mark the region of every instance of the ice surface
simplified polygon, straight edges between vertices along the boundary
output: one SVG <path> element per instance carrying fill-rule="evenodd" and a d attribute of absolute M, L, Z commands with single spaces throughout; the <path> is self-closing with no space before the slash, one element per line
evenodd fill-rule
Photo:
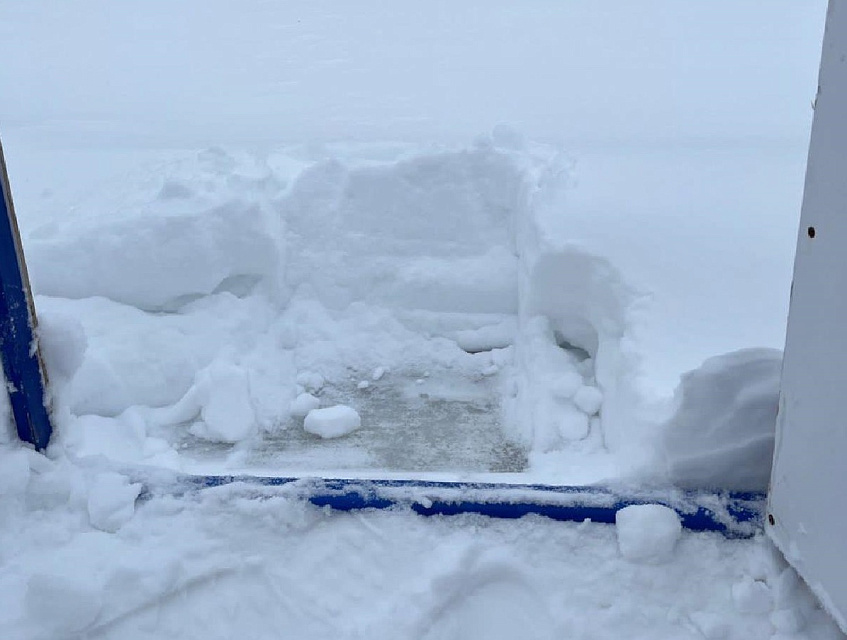
<path fill-rule="evenodd" d="M 676 411 L 664 427 L 663 443 L 671 480 L 682 486 L 765 491 L 770 479 L 782 360 L 780 350 L 749 349 L 710 358 L 699 368 L 684 375 L 676 394 Z"/>
<path fill-rule="evenodd" d="M 647 504 L 643 505 L 632 505 L 619 510 L 616 514 L 616 527 L 619 549 L 622 557 L 631 562 L 647 564 L 662 564 L 670 560 L 681 535 L 681 525 L 678 515 L 671 509 L 662 505 Z"/>
<path fill-rule="evenodd" d="M 346 405 L 336 405 L 330 407 L 310 410 L 304 419 L 304 429 L 308 432 L 326 439 L 342 437 L 361 427 L 361 418 L 356 410 Z"/>

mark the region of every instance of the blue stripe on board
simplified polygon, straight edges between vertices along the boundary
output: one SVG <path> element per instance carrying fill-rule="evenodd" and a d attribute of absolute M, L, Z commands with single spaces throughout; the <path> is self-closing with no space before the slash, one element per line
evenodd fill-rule
<path fill-rule="evenodd" d="M 514 519 L 534 514 L 560 521 L 615 523 L 615 513 L 624 507 L 637 504 L 663 504 L 674 509 L 679 515 L 684 528 L 695 531 L 715 531 L 730 537 L 749 537 L 761 531 L 766 494 L 751 492 L 716 493 L 681 490 L 618 492 L 608 488 L 494 483 L 439 482 L 414 480 L 378 480 L 240 476 L 180 476 L 173 482 L 147 482 L 142 497 L 146 499 L 163 494 L 180 495 L 190 492 L 238 483 L 262 487 L 290 487 L 292 495 L 300 496 L 317 506 L 342 511 L 406 507 L 423 516 L 475 514 L 498 518 Z"/>

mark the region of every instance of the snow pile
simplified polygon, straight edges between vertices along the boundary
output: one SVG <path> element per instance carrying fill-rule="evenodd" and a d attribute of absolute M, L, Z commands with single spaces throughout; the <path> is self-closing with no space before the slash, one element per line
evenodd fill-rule
<path fill-rule="evenodd" d="M 762 537 L 730 541 L 716 534 L 679 533 L 677 517 L 652 504 L 619 511 L 618 525 L 555 522 L 541 517 L 501 520 L 471 515 L 429 519 L 405 510 L 332 513 L 288 494 L 289 490 L 230 485 L 179 498 L 161 497 L 134 504 L 138 486 L 98 465 L 77 466 L 13 446 L 0 446 L 0 473 L 14 492 L 0 493 L 0 598 L 0 632 L 8 638 L 67 638 L 80 636 L 127 640 L 203 637 L 389 638 L 394 639 L 613 637 L 768 639 L 779 633 L 798 639 L 835 640 L 841 636 L 796 575 Z"/>
<path fill-rule="evenodd" d="M 325 439 L 341 437 L 350 433 L 361 427 L 361 419 L 359 415 L 353 408 L 343 405 L 337 405 L 320 409 L 312 409 L 304 419 L 304 430 Z"/>
<path fill-rule="evenodd" d="M 644 505 L 632 505 L 619 510 L 615 515 L 618 544 L 621 556 L 630 562 L 648 564 L 663 564 L 671 559 L 682 530 L 678 514 L 664 505 L 646 504 Z"/>
<path fill-rule="evenodd" d="M 32 230 L 27 239 L 27 258 L 34 288 L 43 295 L 77 298 L 101 296 L 143 309 L 156 310 L 177 308 L 193 298 L 221 291 L 244 293 L 264 279 L 275 280 L 282 260 L 279 222 L 269 209 L 269 201 L 280 194 L 285 187 L 266 165 L 249 156 L 236 158 L 219 149 L 210 149 L 169 167 L 157 167 L 156 172 L 128 177 L 109 193 L 78 203 L 72 215 L 52 220 Z"/>
<path fill-rule="evenodd" d="M 767 487 L 772 463 L 781 371 L 781 352 L 769 349 L 747 349 L 709 359 L 699 368 L 684 375 L 676 393 L 674 414 L 663 427 L 663 445 L 671 481 L 680 486 L 764 491 Z"/>

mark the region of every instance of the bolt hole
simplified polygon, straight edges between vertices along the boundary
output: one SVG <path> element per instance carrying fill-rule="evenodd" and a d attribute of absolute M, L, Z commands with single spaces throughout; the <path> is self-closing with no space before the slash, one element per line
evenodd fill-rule
<path fill-rule="evenodd" d="M 774 526 L 775 524 L 775 519 L 773 515 L 772 514 L 768 514 L 768 521 L 771 526 Z"/>
<path fill-rule="evenodd" d="M 814 237 L 815 239 L 816 232 L 815 227 L 811 226 L 809 226 L 807 230 L 808 237 L 813 239 Z"/>

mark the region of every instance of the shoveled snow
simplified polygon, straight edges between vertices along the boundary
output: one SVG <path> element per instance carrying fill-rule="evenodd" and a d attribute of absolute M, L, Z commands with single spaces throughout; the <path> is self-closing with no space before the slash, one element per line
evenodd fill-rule
<path fill-rule="evenodd" d="M 304 430 L 325 439 L 342 437 L 361 427 L 361 419 L 359 415 L 353 408 L 343 405 L 335 405 L 335 406 L 318 409 L 312 409 L 304 419 Z"/>
<path fill-rule="evenodd" d="M 120 465 L 163 466 L 183 472 L 422 477 L 555 483 L 762 484 L 778 352 L 710 358 L 750 347 L 781 348 L 825 3 L 736 2 L 725 6 L 652 0 L 598 4 L 477 2 L 391 3 L 148 1 L 141 7 L 96 0 L 68 4 L 34 1 L 1 4 L 0 124 L 38 311 L 57 431 L 47 456 L 16 443 L 5 393 L 0 403 L 0 638 L 429 638 L 839 638 L 839 634 L 800 580 L 763 537 L 729 541 L 715 534 L 680 533 L 670 513 L 653 511 L 617 526 L 463 517 L 426 519 L 408 511 L 329 513 L 287 493 L 232 485 L 185 497 L 142 500 Z M 340 405 L 355 408 L 366 428 L 328 440 L 305 432 L 302 417 Z"/>
<path fill-rule="evenodd" d="M 676 410 L 664 427 L 663 444 L 671 480 L 681 486 L 765 491 L 770 479 L 778 406 L 782 356 L 780 351 L 764 349 L 748 349 L 708 359 L 699 369 L 684 374 L 676 394 Z"/>

